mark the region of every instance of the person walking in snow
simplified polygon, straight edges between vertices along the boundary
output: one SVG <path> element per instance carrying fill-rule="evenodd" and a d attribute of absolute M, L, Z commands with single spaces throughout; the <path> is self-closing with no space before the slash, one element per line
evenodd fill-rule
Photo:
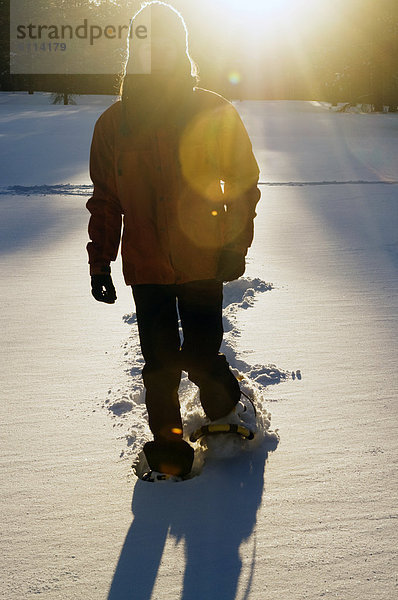
<path fill-rule="evenodd" d="M 198 87 L 196 67 L 189 54 L 187 29 L 181 14 L 168 4 L 156 1 L 146 5 L 135 14 L 131 26 L 151 10 L 151 74 L 132 74 L 129 69 L 135 50 L 135 41 L 132 37 L 122 82 L 121 98 L 102 114 L 95 125 L 90 154 L 90 173 L 94 186 L 93 195 L 86 204 L 90 213 L 88 250 L 93 297 L 100 302 L 115 303 L 116 294 L 111 275 L 110 263 L 116 259 L 120 242 L 124 278 L 127 285 L 132 286 L 141 348 L 145 363 L 142 373 L 150 428 L 154 439 L 145 445 L 144 452 L 152 470 L 174 475 L 186 475 L 192 467 L 193 448 L 184 440 L 178 393 L 182 370 L 199 388 L 201 406 L 210 421 L 229 415 L 240 399 L 240 387 L 224 356 L 219 353 L 223 335 L 222 316 L 222 283 L 239 278 L 245 271 L 245 256 L 253 238 L 253 221 L 260 194 L 257 186 L 259 171 L 245 127 L 232 104 L 216 93 Z M 180 340 L 179 318 L 183 336 Z"/>

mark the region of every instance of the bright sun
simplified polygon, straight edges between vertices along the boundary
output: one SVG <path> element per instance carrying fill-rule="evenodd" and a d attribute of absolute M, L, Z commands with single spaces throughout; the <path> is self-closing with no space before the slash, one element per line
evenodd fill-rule
<path fill-rule="evenodd" d="M 300 79 L 312 85 L 313 78 L 312 59 L 314 52 L 313 48 L 320 48 L 323 42 L 335 29 L 336 22 L 341 18 L 343 2 L 349 4 L 352 0 L 219 0 L 211 4 L 211 18 L 208 22 L 220 40 L 221 56 L 224 56 L 226 64 L 231 63 L 228 73 L 228 81 L 235 86 L 242 82 L 245 73 L 249 79 L 259 78 L 259 73 L 266 74 L 267 85 L 271 85 L 274 70 L 276 80 L 280 81 L 282 77 L 281 71 L 288 66 L 300 75 Z"/>
<path fill-rule="evenodd" d="M 237 18 L 246 21 L 255 19 L 259 23 L 266 25 L 268 30 L 272 22 L 285 29 L 292 29 L 307 30 L 321 23 L 325 24 L 328 20 L 332 18 L 333 12 L 334 0 L 219 0 L 218 5 L 228 12 L 228 16 Z"/>

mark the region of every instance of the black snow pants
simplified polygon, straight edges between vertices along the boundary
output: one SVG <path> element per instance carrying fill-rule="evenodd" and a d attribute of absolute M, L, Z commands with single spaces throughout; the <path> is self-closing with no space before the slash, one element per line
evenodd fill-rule
<path fill-rule="evenodd" d="M 201 403 L 205 413 L 212 421 L 227 415 L 239 401 L 240 391 L 239 384 L 230 369 L 224 355 L 219 353 L 223 335 L 222 314 L 222 283 L 215 280 L 204 280 L 175 285 L 136 285 L 132 286 L 141 346 L 145 364 L 142 374 L 146 392 L 146 403 L 149 419 L 149 425 L 155 439 L 164 440 L 182 436 L 182 425 L 178 395 L 178 390 L 182 370 L 187 371 L 189 379 L 199 387 Z M 180 318 L 183 339 L 180 338 L 179 325 Z"/>

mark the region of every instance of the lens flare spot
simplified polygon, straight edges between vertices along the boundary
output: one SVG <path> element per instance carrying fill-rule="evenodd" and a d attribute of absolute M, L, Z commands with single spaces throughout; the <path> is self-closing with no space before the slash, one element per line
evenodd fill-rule
<path fill-rule="evenodd" d="M 236 85 L 240 83 L 241 79 L 241 75 L 238 71 L 234 70 L 235 71 L 231 71 L 228 75 L 229 82 L 234 85 Z"/>
<path fill-rule="evenodd" d="M 159 468 L 160 472 L 168 475 L 177 476 L 181 474 L 181 468 L 178 467 L 174 465 L 166 463 L 160 463 Z"/>
<path fill-rule="evenodd" d="M 175 427 L 177 428 L 172 428 L 171 431 L 173 434 L 179 435 L 182 435 L 183 432 L 182 429 Z"/>

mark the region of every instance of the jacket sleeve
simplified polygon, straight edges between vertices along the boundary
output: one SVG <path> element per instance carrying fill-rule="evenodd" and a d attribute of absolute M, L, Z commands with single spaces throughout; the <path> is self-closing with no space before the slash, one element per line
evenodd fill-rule
<path fill-rule="evenodd" d="M 261 194 L 258 187 L 259 169 L 253 153 L 250 139 L 238 112 L 229 102 L 224 109 L 221 121 L 220 146 L 220 156 L 221 178 L 224 183 L 224 204 L 226 208 L 224 238 L 226 247 L 246 254 L 248 248 L 251 244 L 253 239 L 253 221 L 256 215 L 255 208 Z"/>
<path fill-rule="evenodd" d="M 90 176 L 94 185 L 93 194 L 85 205 L 91 214 L 88 229 L 90 241 L 87 245 L 91 275 L 100 273 L 109 272 L 110 262 L 116 259 L 120 242 L 122 219 L 122 211 L 118 197 L 114 171 L 113 128 L 108 127 L 101 116 L 95 125 L 90 154 Z"/>

